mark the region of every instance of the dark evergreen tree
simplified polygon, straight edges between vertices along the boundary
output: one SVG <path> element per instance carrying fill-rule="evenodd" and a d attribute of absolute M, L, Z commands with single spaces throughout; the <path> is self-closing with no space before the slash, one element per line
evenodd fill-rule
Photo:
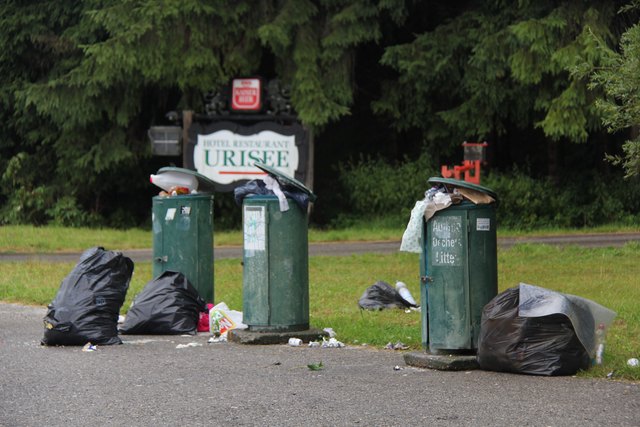
<path fill-rule="evenodd" d="M 616 12 L 624 2 L 599 0 L 483 1 L 423 2 L 411 0 L 186 0 L 178 2 L 151 0 L 96 0 L 55 2 L 39 0 L 6 0 L 0 4 L 0 170 L 0 223 L 58 223 L 72 225 L 108 224 L 133 225 L 148 214 L 148 205 L 139 203 L 153 194 L 146 177 L 159 164 L 151 155 L 145 132 L 151 124 L 162 124 L 168 110 L 203 110 L 202 94 L 228 84 L 232 77 L 260 74 L 278 78 L 290 86 L 293 106 L 304 124 L 322 141 L 322 132 L 357 110 L 360 120 L 374 120 L 367 110 L 372 99 L 378 127 L 393 126 L 396 132 L 405 132 L 407 145 L 428 149 L 435 156 L 449 153 L 464 140 L 488 138 L 499 150 L 501 163 L 510 164 L 509 154 L 527 146 L 548 148 L 552 175 L 558 144 L 603 140 L 601 114 L 612 131 L 636 124 L 637 22 L 628 22 Z M 637 170 L 637 134 L 625 146 L 627 173 Z M 387 132 L 373 140 L 357 144 L 366 148 L 387 144 Z M 621 33 L 627 30 L 620 53 L 615 50 Z M 602 109 L 595 108 L 595 96 L 603 96 Z M 590 69 L 599 69 L 590 87 Z M 349 134 L 359 138 L 358 128 Z"/>
<path fill-rule="evenodd" d="M 401 20 L 403 7 L 400 0 L 320 1 L 296 0 L 247 2 L 188 0 L 177 2 L 149 0 L 115 0 L 54 3 L 31 0 L 4 2 L 2 16 L 0 69 L 9 71 L 3 75 L 2 90 L 10 104 L 5 113 L 13 128 L 2 144 L 6 149 L 2 196 L 6 201 L 2 220 L 8 222 L 41 222 L 54 221 L 77 224 L 90 223 L 108 210 L 115 194 L 139 191 L 145 182 L 143 167 L 150 158 L 144 132 L 149 124 L 158 120 L 170 109 L 202 110 L 201 94 L 228 83 L 232 77 L 257 73 L 266 56 L 273 58 L 278 76 L 291 86 L 293 103 L 303 123 L 314 128 L 349 113 L 353 89 L 353 53 L 357 44 L 380 38 L 378 15 L 383 10 Z M 31 143 L 31 150 L 21 149 Z"/>
<path fill-rule="evenodd" d="M 594 34 L 606 41 L 617 40 L 613 32 L 618 2 L 604 1 L 530 1 L 508 2 L 497 0 L 491 1 L 467 2 L 464 8 L 447 16 L 432 30 L 419 33 L 412 42 L 388 47 L 381 61 L 398 71 L 398 79 L 387 83 L 384 97 L 373 105 L 376 111 L 393 117 L 398 129 L 420 128 L 429 149 L 440 153 L 463 141 L 489 139 L 505 154 L 518 144 L 548 145 L 550 155 L 546 158 L 551 176 L 557 173 L 557 144 L 564 141 L 587 142 L 590 133 L 601 128 L 600 118 L 594 106 L 594 93 L 588 90 L 588 79 L 571 71 L 585 59 L 596 62 L 602 55 L 590 35 Z M 513 137 L 524 130 L 528 135 L 527 140 L 518 141 Z"/>
<path fill-rule="evenodd" d="M 618 165 L 622 165 L 628 178 L 640 176 L 640 5 L 640 1 L 635 0 L 620 11 L 633 25 L 622 35 L 620 43 L 620 51 L 616 50 L 594 34 L 594 38 L 603 51 L 604 58 L 600 67 L 590 63 L 585 64 L 587 72 L 592 72 L 592 87 L 602 89 L 605 95 L 595 104 L 601 109 L 604 123 L 609 131 L 614 132 L 629 130 L 630 137 L 623 145 L 623 153 L 619 155 L 610 155 L 609 159 Z"/>

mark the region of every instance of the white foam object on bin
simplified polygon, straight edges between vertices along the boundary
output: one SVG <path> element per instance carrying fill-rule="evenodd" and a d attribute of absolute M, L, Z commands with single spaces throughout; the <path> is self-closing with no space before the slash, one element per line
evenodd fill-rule
<path fill-rule="evenodd" d="M 196 177 L 190 174 L 173 171 L 168 171 L 156 175 L 152 174 L 150 176 L 150 182 L 157 186 L 165 191 L 169 192 L 172 187 L 184 187 L 188 188 L 190 192 L 197 190 L 198 186 L 198 181 Z"/>

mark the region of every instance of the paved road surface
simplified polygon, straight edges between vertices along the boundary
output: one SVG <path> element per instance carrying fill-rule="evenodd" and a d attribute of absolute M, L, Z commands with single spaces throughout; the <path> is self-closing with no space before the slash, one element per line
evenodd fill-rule
<path fill-rule="evenodd" d="M 640 426 L 640 385 L 606 380 L 590 380 L 568 377 L 548 378 L 478 371 L 448 372 L 418 369 L 405 365 L 400 352 L 360 347 L 338 349 L 294 348 L 286 345 L 250 346 L 232 343 L 207 344 L 207 334 L 192 337 L 152 336 L 124 336 L 124 345 L 99 347 L 96 352 L 83 352 L 80 347 L 42 347 L 39 343 L 43 335 L 44 308 L 0 303 L 0 426 L 117 426 L 230 425 L 234 426 L 367 425 L 403 426 L 410 425 L 443 426 Z M 310 244 L 310 255 L 342 255 L 364 252 L 390 252 L 398 250 L 398 242 L 358 244 Z M 639 235 L 603 239 L 594 237 L 548 240 L 542 242 L 551 244 L 618 245 L 627 240 L 639 240 Z M 17 257 L 13 261 L 44 257 L 48 260 L 77 262 L 78 254 Z M 241 257 L 241 248 L 216 248 L 216 257 Z M 151 250 L 124 252 L 136 260 L 150 260 Z M 309 371 L 305 365 L 322 361 L 325 367 L 322 371 Z M 177 349 L 177 344 L 196 343 L 195 347 Z M 516 242 L 501 239 L 500 246 L 506 247 Z M 332 327 L 339 332 L 341 325 L 313 325 L 319 327 Z M 2 255 L 0 259 L 10 261 L 10 257 Z"/>
<path fill-rule="evenodd" d="M 594 234 L 514 238 L 498 238 L 498 247 L 507 248 L 520 243 L 536 243 L 554 245 L 576 245 L 588 247 L 620 246 L 632 241 L 640 242 L 640 233 L 630 233 Z M 341 256 L 362 253 L 389 253 L 398 252 L 400 245 L 400 241 L 386 241 L 382 242 L 351 242 L 313 243 L 309 244 L 309 256 Z M 0 253 L 0 262 L 35 260 L 41 259 L 50 262 L 65 262 L 76 263 L 79 257 L 80 253 L 34 254 L 14 254 Z M 214 252 L 215 259 L 230 258 L 242 258 L 242 247 L 215 247 Z M 152 257 L 152 249 L 123 250 L 123 252 L 135 262 L 151 261 Z M 106 248 L 116 250 L 118 248 Z"/>
<path fill-rule="evenodd" d="M 7 426 L 301 426 L 306 425 L 339 426 L 638 426 L 640 422 L 640 385 L 606 380 L 593 380 L 568 377 L 539 377 L 478 371 L 448 372 L 419 369 L 405 366 L 400 352 L 357 347 L 334 349 L 291 347 L 285 345 L 253 346 L 231 343 L 207 344 L 207 334 L 193 337 L 149 336 L 124 336 L 124 345 L 98 347 L 95 352 L 83 352 L 80 347 L 43 347 L 38 344 L 42 337 L 44 309 L 0 303 L 0 426 Z M 326 367 L 320 371 L 310 371 L 305 365 L 320 362 Z M 178 349 L 176 345 L 194 343 L 199 346 Z M 316 325 L 322 327 L 332 326 L 339 332 L 339 325 Z"/>

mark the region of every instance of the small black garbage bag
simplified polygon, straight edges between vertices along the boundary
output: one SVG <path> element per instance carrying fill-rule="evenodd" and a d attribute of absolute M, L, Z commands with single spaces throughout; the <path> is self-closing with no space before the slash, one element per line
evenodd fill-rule
<path fill-rule="evenodd" d="M 123 334 L 158 334 L 165 335 L 188 334 L 195 334 L 199 319 L 199 312 L 207 312 L 206 303 L 199 295 L 197 290 L 181 272 L 166 271 L 146 284 L 141 293 L 135 297 L 132 305 L 127 314 L 123 325 L 120 331 Z"/>
<path fill-rule="evenodd" d="M 480 367 L 485 370 L 509 372 L 525 374 L 553 376 L 574 374 L 579 370 L 589 369 L 591 358 L 575 332 L 573 324 L 567 315 L 557 313 L 538 317 L 519 317 L 519 302 L 520 288 L 515 286 L 498 295 L 487 304 L 483 310 L 478 341 L 477 359 Z M 593 318 L 585 319 L 589 314 L 583 311 L 583 320 L 593 324 Z"/>
<path fill-rule="evenodd" d="M 62 282 L 56 296 L 48 308 L 44 321 L 45 330 L 42 345 L 84 345 L 89 342 L 101 345 L 121 344 L 117 328 L 119 311 L 124 302 L 134 268 L 133 261 L 118 252 L 108 251 L 101 247 L 96 247 L 85 251 L 72 271 Z"/>
<path fill-rule="evenodd" d="M 417 305 L 412 304 L 405 300 L 393 286 L 386 282 L 382 281 L 378 281 L 365 290 L 358 302 L 359 308 L 370 310 L 380 310 L 385 309 L 417 307 Z"/>
<path fill-rule="evenodd" d="M 242 206 L 243 200 L 247 197 L 255 195 L 274 195 L 273 191 L 266 188 L 266 184 L 261 180 L 253 180 L 239 186 L 234 189 L 234 200 L 238 206 Z M 306 212 L 309 204 L 309 194 L 289 186 L 281 184 L 281 188 L 285 196 L 294 200 L 295 203 L 300 207 L 303 212 Z"/>

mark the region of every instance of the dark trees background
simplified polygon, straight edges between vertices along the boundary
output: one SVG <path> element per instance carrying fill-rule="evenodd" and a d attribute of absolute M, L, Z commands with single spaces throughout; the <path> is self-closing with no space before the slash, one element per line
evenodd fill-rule
<path fill-rule="evenodd" d="M 179 159 L 152 157 L 146 134 L 148 126 L 166 124 L 165 113 L 172 110 L 204 111 L 203 94 L 226 85 L 233 77 L 253 75 L 279 79 L 290 86 L 292 103 L 302 122 L 314 132 L 316 149 L 314 189 L 321 197 L 313 218 L 320 225 L 335 224 L 346 215 L 387 215 L 394 205 L 409 206 L 425 190 L 427 177 L 438 173 L 440 164 L 460 164 L 463 141 L 489 141 L 488 167 L 499 185 L 502 174 L 530 178 L 558 189 L 618 180 L 625 173 L 631 186 L 638 186 L 638 95 L 638 1 L 487 1 L 347 0 L 216 1 L 98 0 L 57 2 L 7 0 L 0 7 L 0 222 L 129 227 L 147 223 L 154 188 L 148 184 L 148 174 Z M 238 225 L 239 215 L 227 194 L 216 195 L 218 218 L 236 217 L 223 225 Z"/>

